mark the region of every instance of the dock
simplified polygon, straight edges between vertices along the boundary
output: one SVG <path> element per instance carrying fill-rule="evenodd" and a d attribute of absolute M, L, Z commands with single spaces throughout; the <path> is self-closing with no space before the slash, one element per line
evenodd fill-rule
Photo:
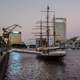
<path fill-rule="evenodd" d="M 12 49 L 8 51 L 11 52 L 17 52 L 21 53 L 34 54 L 41 54 L 42 52 L 32 50 L 24 49 Z"/>

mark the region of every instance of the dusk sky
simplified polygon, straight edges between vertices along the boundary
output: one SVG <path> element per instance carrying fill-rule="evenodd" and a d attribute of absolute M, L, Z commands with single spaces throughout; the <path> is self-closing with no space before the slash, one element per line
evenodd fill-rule
<path fill-rule="evenodd" d="M 67 19 L 67 37 L 69 37 L 76 36 L 76 35 L 80 36 L 80 19 L 79 21 L 80 17 L 80 0 L 53 0 L 55 1 L 51 0 L 0 0 L 0 32 L 2 27 L 6 27 L 14 24 L 18 24 L 23 27 L 20 29 L 18 29 L 22 31 L 22 36 L 24 41 L 27 40 L 27 39 L 32 37 L 32 32 L 33 32 L 32 28 L 38 24 L 35 23 L 41 19 L 41 15 L 45 14 L 46 13 L 42 13 L 39 11 L 46 10 L 47 3 L 48 4 L 49 4 L 51 8 L 52 11 L 54 9 L 54 5 L 55 3 L 56 15 L 58 17 L 66 17 Z"/>

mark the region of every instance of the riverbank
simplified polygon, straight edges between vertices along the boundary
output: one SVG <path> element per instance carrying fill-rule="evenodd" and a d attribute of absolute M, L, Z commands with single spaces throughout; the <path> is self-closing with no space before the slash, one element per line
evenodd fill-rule
<path fill-rule="evenodd" d="M 4 80 L 3 79 L 5 76 L 6 70 L 8 65 L 9 53 L 5 52 L 6 53 L 3 53 L 2 57 L 0 54 L 0 80 Z"/>

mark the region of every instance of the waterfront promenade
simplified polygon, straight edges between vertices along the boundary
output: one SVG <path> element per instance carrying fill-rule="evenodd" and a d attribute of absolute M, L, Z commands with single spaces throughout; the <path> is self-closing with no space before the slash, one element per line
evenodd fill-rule
<path fill-rule="evenodd" d="M 6 70 L 8 66 L 8 64 L 9 54 L 6 52 L 2 53 L 4 54 L 0 54 L 0 80 L 3 80 L 5 76 Z"/>

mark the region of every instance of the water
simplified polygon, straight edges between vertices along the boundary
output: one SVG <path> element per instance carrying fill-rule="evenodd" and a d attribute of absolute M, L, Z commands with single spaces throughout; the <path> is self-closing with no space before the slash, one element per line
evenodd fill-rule
<path fill-rule="evenodd" d="M 71 50 L 67 51 L 67 56 L 65 56 L 63 61 L 62 62 L 48 61 L 40 60 L 36 58 L 36 55 L 23 53 L 18 53 L 12 52 L 10 55 L 10 57 L 8 67 L 6 74 L 5 80 L 80 80 L 80 50 Z"/>

